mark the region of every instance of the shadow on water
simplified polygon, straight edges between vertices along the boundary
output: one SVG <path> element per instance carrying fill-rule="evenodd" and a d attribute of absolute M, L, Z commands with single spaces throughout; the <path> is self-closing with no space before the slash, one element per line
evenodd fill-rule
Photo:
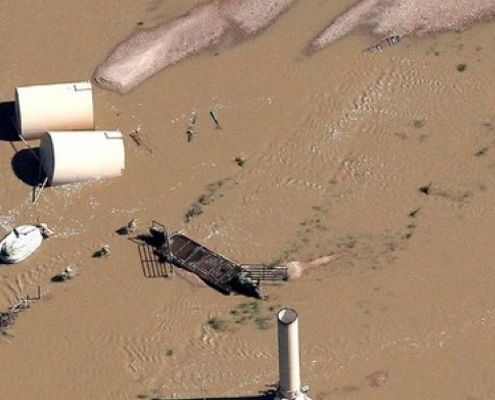
<path fill-rule="evenodd" d="M 0 141 L 17 141 L 19 140 L 15 123 L 15 102 L 0 102 Z"/>
<path fill-rule="evenodd" d="M 11 164 L 13 170 L 18 179 L 30 186 L 34 187 L 41 183 L 42 179 L 40 173 L 39 153 L 39 149 L 23 149 L 17 152 L 12 159 Z"/>
<path fill-rule="evenodd" d="M 260 394 L 249 396 L 241 396 L 209 397 L 181 398 L 177 398 L 171 399 L 166 397 L 162 397 L 158 395 L 142 394 L 137 396 L 137 399 L 150 400 L 274 400 L 276 396 L 278 384 L 266 384 L 265 389 L 258 392 Z"/>
<path fill-rule="evenodd" d="M 187 398 L 169 399 L 164 397 L 148 396 L 138 396 L 137 399 L 156 400 L 273 400 L 275 397 L 275 393 L 266 393 L 261 395 L 251 396 L 242 396 L 220 397 L 205 397 Z"/>

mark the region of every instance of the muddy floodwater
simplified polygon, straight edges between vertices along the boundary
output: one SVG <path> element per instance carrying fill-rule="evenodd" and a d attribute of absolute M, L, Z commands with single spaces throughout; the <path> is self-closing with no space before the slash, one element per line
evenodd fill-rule
<path fill-rule="evenodd" d="M 363 53 L 376 39 L 363 30 L 353 32 L 311 56 L 305 54 L 308 42 L 355 3 L 351 1 L 299 0 L 261 35 L 239 44 L 234 40 L 163 70 L 125 96 L 94 88 L 97 129 L 121 129 L 125 136 L 126 170 L 121 178 L 45 189 L 35 205 L 31 199 L 35 162 L 21 141 L 12 142 L 11 116 L 15 86 L 88 79 L 113 47 L 137 28 L 150 27 L 184 13 L 200 2 L 195 0 L 133 1 L 129 0 L 83 1 L 6 0 L 2 1 L 0 108 L 0 235 L 19 224 L 35 222 L 38 216 L 57 232 L 29 260 L 17 265 L 0 265 L 0 310 L 42 285 L 45 295 L 17 318 L 11 335 L 0 339 L 0 399 L 54 400 L 220 397 L 253 395 L 278 381 L 275 313 L 281 305 L 296 308 L 300 317 L 302 382 L 310 385 L 310 396 L 316 400 L 353 399 L 409 400 L 424 399 L 487 400 L 495 398 L 495 246 L 495 125 L 494 24 L 484 22 L 467 30 L 420 38 L 406 38 L 380 52 Z M 265 286 L 269 299 L 259 302 L 240 296 L 224 296 L 211 289 L 196 287 L 178 276 L 171 279 L 146 277 L 142 270 L 136 244 L 114 231 L 135 217 L 139 233 L 155 219 L 236 261 L 253 263 L 316 259 L 329 254 L 342 254 L 326 266 L 308 271 L 300 280 L 277 286 Z M 49 279 L 71 265 L 78 269 L 76 278 L 52 284 Z M 97 260 L 90 255 L 104 245 L 110 245 L 111 255 Z M 186 134 L 194 112 L 195 135 Z M 222 128 L 217 130 L 212 110 Z"/>

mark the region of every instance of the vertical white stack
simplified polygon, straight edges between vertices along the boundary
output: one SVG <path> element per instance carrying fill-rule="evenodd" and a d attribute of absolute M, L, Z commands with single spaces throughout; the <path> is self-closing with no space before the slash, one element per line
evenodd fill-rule
<path fill-rule="evenodd" d="M 300 372 L 299 332 L 298 323 L 298 317 L 296 311 L 290 308 L 283 308 L 277 313 L 278 331 L 279 367 L 279 374 L 280 378 L 279 387 L 277 394 L 277 399 L 282 400 L 309 400 L 305 392 L 301 387 Z"/>

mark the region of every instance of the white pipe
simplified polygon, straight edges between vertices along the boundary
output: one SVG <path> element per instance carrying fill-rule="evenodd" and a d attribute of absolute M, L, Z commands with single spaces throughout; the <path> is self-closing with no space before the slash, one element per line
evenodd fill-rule
<path fill-rule="evenodd" d="M 125 153 L 123 135 L 118 131 L 63 131 L 61 132 L 48 132 L 42 138 L 40 148 L 40 158 L 43 169 L 47 176 L 50 185 L 58 185 L 87 180 L 120 176 L 125 168 Z"/>
<path fill-rule="evenodd" d="M 46 131 L 65 130 L 94 130 L 94 117 L 92 87 L 89 81 L 80 82 L 20 87 L 16 89 L 16 113 L 18 133 L 26 140 L 39 139 Z"/>
<path fill-rule="evenodd" d="M 280 383 L 279 384 L 279 396 L 285 399 L 291 400 L 299 396 L 301 392 L 300 369 L 299 339 L 297 314 L 295 310 L 288 308 L 283 308 L 277 313 L 278 327 L 279 364 Z"/>

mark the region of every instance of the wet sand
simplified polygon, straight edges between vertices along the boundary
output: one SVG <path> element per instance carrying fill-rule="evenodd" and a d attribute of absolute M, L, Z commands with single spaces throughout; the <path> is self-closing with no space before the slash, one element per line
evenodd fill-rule
<path fill-rule="evenodd" d="M 493 24 L 479 24 L 463 32 L 407 39 L 381 53 L 363 54 L 361 50 L 375 39 L 358 31 L 308 58 L 298 56 L 310 37 L 355 4 L 351 1 L 324 2 L 311 0 L 296 3 L 266 31 L 241 45 L 195 56 L 164 70 L 125 96 L 95 88 L 97 128 L 120 128 L 126 136 L 127 165 L 123 178 L 45 190 L 35 206 L 31 204 L 31 187 L 21 179 L 30 159 L 21 154 L 22 143 L 0 140 L 0 227 L 35 221 L 38 215 L 58 232 L 24 264 L 0 267 L 0 309 L 4 309 L 23 293 L 35 294 L 37 285 L 46 286 L 47 295 L 18 317 L 13 328 L 14 337 L 0 340 L 0 398 L 30 400 L 69 398 L 135 399 L 140 395 L 168 397 L 209 397 L 254 394 L 277 380 L 276 330 L 273 323 L 263 330 L 255 322 L 274 314 L 279 305 L 296 307 L 300 316 L 302 373 L 313 400 L 438 398 L 484 400 L 495 396 L 493 336 L 495 331 L 493 221 L 495 217 L 495 125 Z M 139 22 L 151 27 L 160 17 L 175 18 L 200 3 L 196 1 L 64 1 L 51 8 L 39 1 L 6 1 L 3 5 L 8 17 L 0 27 L 1 36 L 16 39 L 1 41 L 2 54 L 9 54 L 2 64 L 1 102 L 12 101 L 17 85 L 89 78 L 107 50 L 132 33 Z M 145 278 L 135 244 L 114 232 L 132 218 L 138 219 L 142 231 L 155 218 L 234 260 L 250 263 L 315 259 L 330 254 L 345 254 L 324 267 L 309 270 L 300 280 L 264 288 L 270 299 L 258 303 L 256 317 L 237 323 L 231 312 L 252 301 L 240 296 L 225 297 L 208 288 L 195 288 L 181 278 Z M 213 185 L 217 189 L 200 214 L 185 223 L 184 214 Z M 79 274 L 67 283 L 51 284 L 48 280 L 72 263 Z M 197 113 L 196 136 L 189 144 L 185 136 L 192 110 Z M 103 244 L 111 245 L 112 255 L 101 260 L 90 257 Z M 128 137 L 137 128 L 151 153 Z M 228 330 L 215 329 L 207 322 L 215 318 L 226 321 Z M 223 129 L 216 129 L 208 114 L 214 108 Z M 9 128 L 2 118 L 0 137 L 6 137 Z M 247 160 L 242 168 L 232 160 L 240 155 Z"/>
<path fill-rule="evenodd" d="M 369 27 L 374 35 L 381 39 L 395 35 L 402 36 L 414 35 L 418 36 L 445 31 L 460 30 L 484 19 L 488 19 L 495 14 L 495 0 L 444 0 L 440 1 L 418 0 L 409 1 L 393 0 L 361 0 L 349 10 L 334 20 L 331 25 L 315 38 L 311 44 L 312 50 L 319 50 L 361 26 Z"/>
<path fill-rule="evenodd" d="M 287 10 L 294 0 L 211 0 L 191 9 L 187 14 L 152 28 L 141 29 L 117 46 L 104 63 L 97 68 L 94 75 L 95 81 L 102 87 L 122 93 L 126 93 L 142 82 L 162 69 L 179 61 L 190 55 L 197 53 L 220 43 L 228 33 L 237 34 L 238 39 L 250 37 L 264 29 L 269 25 L 282 13 Z"/>

